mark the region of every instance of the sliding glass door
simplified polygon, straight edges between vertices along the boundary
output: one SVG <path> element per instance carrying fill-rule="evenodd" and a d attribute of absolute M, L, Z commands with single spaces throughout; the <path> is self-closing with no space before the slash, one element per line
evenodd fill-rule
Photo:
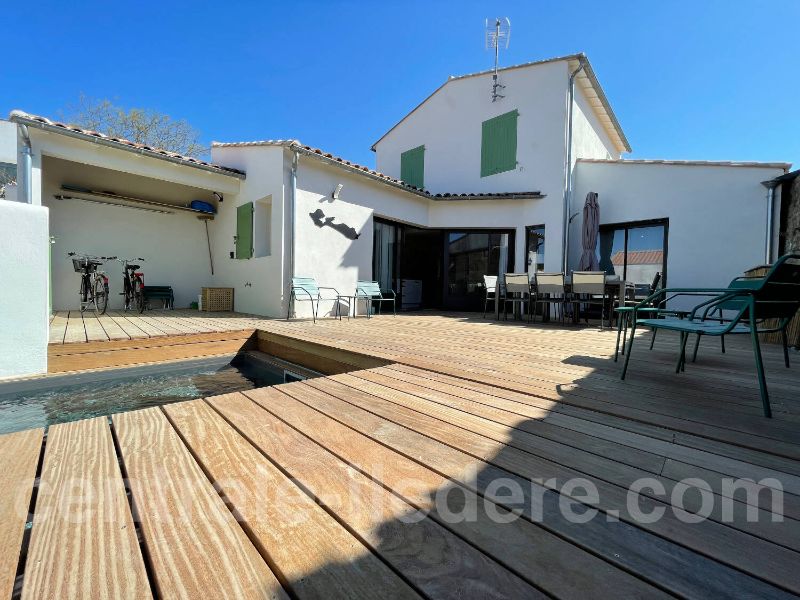
<path fill-rule="evenodd" d="M 447 231 L 445 245 L 446 274 L 444 308 L 455 310 L 477 310 L 482 309 L 485 291 L 483 275 L 498 275 L 500 271 L 507 272 L 513 268 L 513 251 L 514 245 L 513 232 L 489 232 Z M 503 234 L 508 236 L 507 244 L 503 242 Z"/>
<path fill-rule="evenodd" d="M 598 253 L 600 268 L 611 275 L 616 275 L 635 284 L 637 297 L 645 296 L 657 273 L 661 273 L 661 286 L 665 285 L 667 272 L 668 220 L 625 223 L 601 226 Z"/>
<path fill-rule="evenodd" d="M 397 247 L 399 235 L 398 226 L 391 223 L 375 220 L 374 225 L 373 252 L 373 279 L 379 282 L 381 289 L 398 289 L 397 280 Z"/>

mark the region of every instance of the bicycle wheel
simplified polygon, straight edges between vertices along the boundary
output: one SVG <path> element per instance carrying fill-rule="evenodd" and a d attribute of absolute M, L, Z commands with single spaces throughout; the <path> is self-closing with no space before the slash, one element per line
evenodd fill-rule
<path fill-rule="evenodd" d="M 79 293 L 80 305 L 80 312 L 83 313 L 86 309 L 88 305 L 88 300 L 90 293 L 90 288 L 87 274 L 83 274 L 81 278 L 81 284 Z"/>
<path fill-rule="evenodd" d="M 109 290 L 108 284 L 105 282 L 104 278 L 98 275 L 95 279 L 94 288 L 94 298 L 95 312 L 100 315 L 105 314 L 107 309 Z"/>
<path fill-rule="evenodd" d="M 143 285 L 141 278 L 137 277 L 134 283 L 134 296 L 137 310 L 140 314 L 144 312 L 145 304 Z"/>

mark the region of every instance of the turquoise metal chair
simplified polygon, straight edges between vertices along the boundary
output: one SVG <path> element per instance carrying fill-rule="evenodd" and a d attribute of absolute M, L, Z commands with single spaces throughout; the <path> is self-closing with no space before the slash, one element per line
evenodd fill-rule
<path fill-rule="evenodd" d="M 374 281 L 359 280 L 356 287 L 355 298 L 356 303 L 360 299 L 365 299 L 367 306 L 367 315 L 369 319 L 372 312 L 372 302 L 378 303 L 378 311 L 380 315 L 383 302 L 391 302 L 393 307 L 393 313 L 396 317 L 396 294 L 394 290 L 390 289 L 382 290 L 378 282 Z M 388 298 L 386 294 L 392 294 Z"/>
<path fill-rule="evenodd" d="M 656 303 L 661 295 L 713 296 L 697 305 L 686 319 L 640 319 L 635 306 L 630 338 L 621 377 L 625 379 L 631 355 L 637 326 L 675 331 L 680 334 L 680 349 L 675 373 L 685 370 L 686 344 L 691 334 L 721 337 L 734 334 L 748 334 L 751 338 L 764 415 L 771 418 L 771 410 L 758 334 L 780 331 L 783 335 L 785 365 L 789 366 L 785 329 L 800 307 L 800 254 L 790 254 L 778 259 L 764 278 L 757 280 L 737 279 L 734 287 L 722 288 L 665 288 L 645 299 L 642 303 Z M 710 318 L 715 312 L 724 315 L 724 310 L 734 313 L 731 317 Z M 767 325 L 767 320 L 775 320 L 777 324 Z"/>
<path fill-rule="evenodd" d="M 335 298 L 329 298 L 336 301 L 336 315 L 341 321 L 340 304 L 342 296 L 335 288 L 331 287 L 318 286 L 316 280 L 310 277 L 293 277 L 290 286 L 290 293 L 287 311 L 287 320 L 289 320 L 293 306 L 296 301 L 311 301 L 313 322 L 315 323 L 318 316 L 319 304 L 320 300 L 323 300 L 321 290 L 332 290 L 335 294 Z"/>

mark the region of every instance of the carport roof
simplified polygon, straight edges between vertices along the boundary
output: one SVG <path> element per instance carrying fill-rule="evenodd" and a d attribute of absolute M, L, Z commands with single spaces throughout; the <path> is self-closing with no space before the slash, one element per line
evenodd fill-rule
<path fill-rule="evenodd" d="M 212 147 L 218 148 L 235 147 L 278 146 L 285 147 L 328 163 L 371 178 L 429 199 L 437 201 L 466 200 L 477 200 L 530 199 L 543 198 L 544 194 L 539 191 L 505 192 L 487 193 L 432 193 L 424 189 L 412 185 L 365 166 L 347 160 L 317 148 L 302 144 L 298 139 L 276 139 L 270 140 L 235 142 L 212 142 Z"/>
<path fill-rule="evenodd" d="M 241 179 L 245 178 L 244 171 L 218 165 L 170 151 L 133 142 L 123 138 L 111 137 L 103 133 L 52 120 L 42 116 L 33 115 L 20 110 L 13 110 L 9 117 L 10 121 L 69 136 L 97 143 L 175 163 L 202 169 L 208 171 Z"/>

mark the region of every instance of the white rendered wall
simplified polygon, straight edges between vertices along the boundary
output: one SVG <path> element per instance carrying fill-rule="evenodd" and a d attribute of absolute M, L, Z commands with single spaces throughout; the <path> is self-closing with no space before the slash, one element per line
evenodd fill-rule
<path fill-rule="evenodd" d="M 450 81 L 406 118 L 376 146 L 377 170 L 396 177 L 400 177 L 400 154 L 410 148 L 425 145 L 425 187 L 432 192 L 490 192 L 541 191 L 547 198 L 514 204 L 510 214 L 517 232 L 516 266 L 524 265 L 525 226 L 545 225 L 545 270 L 561 271 L 566 112 L 569 71 L 566 60 L 531 67 L 500 72 L 500 82 L 507 87 L 503 91 L 506 97 L 494 103 L 490 100 L 491 74 Z M 518 129 L 517 170 L 480 178 L 481 125 L 483 121 L 514 109 L 519 110 Z M 609 151 L 614 157 L 614 147 L 578 85 L 574 105 L 573 143 L 576 156 L 605 158 Z M 440 222 L 451 217 L 477 223 L 487 218 L 494 222 L 503 219 L 494 214 L 502 209 L 499 205 L 476 206 L 462 201 L 436 211 Z"/>
<path fill-rule="evenodd" d="M 515 263 L 518 270 L 524 270 L 524 221 L 529 218 L 544 220 L 543 200 L 486 200 L 436 201 L 420 197 L 332 166 L 325 165 L 315 159 L 301 156 L 298 174 L 297 239 L 296 275 L 316 278 L 319 285 L 336 287 L 341 293 L 353 293 L 357 279 L 372 279 L 373 216 L 427 228 L 496 229 L 512 229 L 516 231 L 516 248 Z M 358 240 L 350 240 L 332 227 L 317 227 L 309 214 L 320 209 L 326 217 L 335 217 L 334 223 L 342 223 L 354 228 L 360 234 Z M 308 302 L 297 304 L 297 316 L 310 317 Z M 320 315 L 329 315 L 334 306 L 331 301 L 321 304 Z M 344 184 L 339 200 L 333 200 L 330 195 L 338 183 Z"/>
<path fill-rule="evenodd" d="M 0 162 L 5 163 L 16 164 L 17 160 L 17 128 L 15 124 L 5 120 L 0 120 Z"/>
<path fill-rule="evenodd" d="M 667 281 L 668 287 L 721 287 L 753 266 L 764 264 L 765 254 L 767 210 L 766 188 L 760 183 L 782 174 L 782 169 L 772 168 L 646 164 L 611 162 L 603 163 L 578 161 L 576 169 L 574 211 L 580 210 L 587 193 L 593 191 L 599 194 L 600 224 L 669 218 Z M 581 254 L 581 220 L 579 216 L 573 221 L 570 236 L 570 265 L 575 270 Z"/>
<path fill-rule="evenodd" d="M 3 288 L 0 297 L 0 377 L 18 376 L 42 373 L 47 371 L 48 317 L 48 208 L 0 200 L 0 271 L 3 275 Z"/>
<path fill-rule="evenodd" d="M 288 236 L 283 235 L 288 225 L 288 217 L 283 208 L 284 189 L 288 188 L 290 161 L 282 147 L 212 147 L 212 158 L 215 163 L 243 170 L 247 173 L 247 179 L 241 182 L 239 194 L 228 195 L 219 206 L 216 219 L 210 223 L 215 270 L 214 286 L 234 288 L 234 302 L 236 311 L 274 317 L 285 316 L 283 297 L 288 281 L 284 268 L 284 257 L 288 256 L 287 247 Z M 271 200 L 269 243 L 269 255 L 245 259 L 230 259 L 230 253 L 235 251 L 234 237 L 236 233 L 236 207 L 249 202 L 258 202 L 267 198 Z M 255 236 L 256 244 L 265 235 L 256 226 Z"/>
<path fill-rule="evenodd" d="M 103 256 L 113 255 L 126 258 L 143 257 L 147 261 L 141 264 L 146 285 L 171 285 L 174 291 L 176 307 L 186 307 L 197 298 L 201 287 L 213 285 L 204 224 L 192 213 L 177 210 L 171 215 L 73 200 L 56 200 L 54 196 L 65 193 L 59 188 L 65 184 L 100 190 L 107 190 L 140 198 L 185 204 L 194 199 L 210 200 L 208 191 L 115 171 L 90 167 L 45 156 L 43 163 L 43 205 L 50 207 L 50 231 L 55 240 L 52 246 L 53 310 L 71 310 L 79 308 L 79 276 L 75 272 L 66 252 L 74 251 Z M 115 309 L 123 307 L 122 266 L 113 260 L 101 268 L 108 274 L 110 287 L 109 307 Z M 140 160 L 131 155 L 131 161 Z"/>
<path fill-rule="evenodd" d="M 580 158 L 587 158 L 608 159 L 621 157 L 588 101 L 581 85 L 576 82 L 573 104 L 573 136 L 572 153 L 573 167 L 575 161 Z"/>
<path fill-rule="evenodd" d="M 424 184 L 432 192 L 490 192 L 541 191 L 553 198 L 558 197 L 562 188 L 566 113 L 566 97 L 568 74 L 566 60 L 522 69 L 503 71 L 499 76 L 505 98 L 492 103 L 491 96 L 492 79 L 490 74 L 450 81 L 405 119 L 376 146 L 376 161 L 378 170 L 394 177 L 400 177 L 400 156 L 403 151 L 425 144 Z M 515 109 L 519 111 L 518 128 L 517 169 L 486 177 L 480 177 L 482 122 Z"/>
<path fill-rule="evenodd" d="M 326 165 L 315 159 L 301 155 L 299 160 L 297 206 L 295 275 L 299 277 L 315 277 L 319 285 L 333 287 L 343 294 L 353 294 L 358 279 L 372 279 L 373 219 L 374 215 L 405 223 L 427 226 L 429 200 L 346 171 L 338 167 Z M 309 214 L 320 209 L 326 217 L 334 217 L 333 224 L 344 224 L 354 228 L 360 237 L 353 241 L 332 227 L 317 227 Z M 298 302 L 296 306 L 296 316 L 310 317 L 309 302 Z M 323 302 L 318 314 L 330 316 L 334 306 L 334 302 Z M 344 186 L 337 201 L 331 198 L 332 192 L 340 182 Z"/>

